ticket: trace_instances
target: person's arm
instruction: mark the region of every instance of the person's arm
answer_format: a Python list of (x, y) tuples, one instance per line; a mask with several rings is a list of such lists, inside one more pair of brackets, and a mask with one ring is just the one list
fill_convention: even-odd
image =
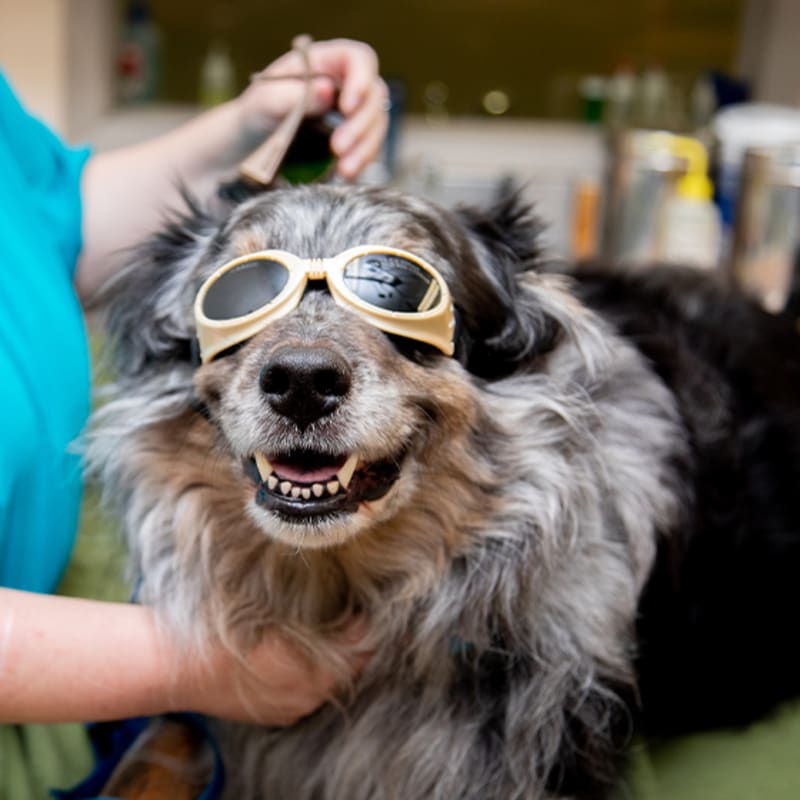
[[(83, 246), (75, 282), (82, 299), (87, 300), (123, 262), (122, 251), (155, 230), (163, 222), (165, 211), (183, 207), (179, 193), (181, 185), (201, 197), (211, 192), (221, 179), (228, 178), (237, 165), (258, 147), (296, 103), (304, 88), (300, 80), (256, 80), (237, 98), (204, 113), (179, 128), (141, 144), (97, 154), (89, 159), (82, 177), (83, 217)], [(313, 72), (331, 76), (339, 86), (338, 97), (334, 83), (326, 77), (314, 78), (309, 116), (319, 115), (336, 105), (345, 118), (331, 137), (331, 146), (337, 159), (337, 171), (344, 177), (353, 178), (378, 154), (388, 126), (386, 85), (378, 75), (378, 60), (373, 50), (364, 43), (342, 39), (312, 43), (308, 54)], [(291, 51), (272, 63), (263, 73), (274, 76), (303, 74), (300, 54)]]
[[(243, 663), (222, 649), (205, 660), (192, 659), (160, 630), (150, 609), (140, 606), (50, 596), (0, 588), (0, 722), (40, 722), (97, 721), (183, 710), (270, 724), (288, 724), (307, 714), (332, 695), (336, 682), (333, 672), (309, 664), (278, 635), (268, 635)], [(357, 623), (341, 648), (346, 651), (353, 646), (362, 629)], [(363, 656), (352, 654), (347, 657), (355, 673), (363, 663)]]

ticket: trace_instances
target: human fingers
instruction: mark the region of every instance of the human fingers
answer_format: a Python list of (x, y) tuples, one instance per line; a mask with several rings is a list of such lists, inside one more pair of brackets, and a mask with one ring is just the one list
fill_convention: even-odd
[(356, 617), (340, 632), (328, 641), (336, 656), (329, 662), (319, 656), (313, 657), (298, 648), (296, 644), (277, 632), (272, 633), (248, 656), (247, 661), (252, 682), (250, 688), (255, 702), (249, 708), (259, 721), (279, 725), (291, 724), (313, 712), (356, 678), (366, 666), (372, 654), (367, 648), (368, 623), (364, 617)]
[[(369, 121), (364, 109), (370, 114), (384, 115), (383, 107), (374, 103), (375, 94), (385, 95), (386, 87), (378, 75), (378, 59), (372, 48), (361, 42), (344, 39), (313, 42), (308, 49), (308, 66), (313, 76), (305, 112), (309, 116), (319, 116), (336, 105), (344, 117), (343, 128), (348, 139), (353, 143), (362, 137), (364, 124)], [(294, 109), (306, 90), (302, 77), (306, 74), (306, 63), (299, 51), (293, 49), (277, 59), (256, 75), (248, 88), (239, 98), (239, 104), (243, 110), (243, 129), (253, 136), (265, 136), (283, 118)], [(355, 125), (349, 125), (351, 118), (355, 118)]]
[[(346, 117), (355, 113), (380, 81), (378, 74), (378, 59), (374, 50), (366, 43), (347, 39), (335, 39), (311, 43), (307, 52), (310, 71), (316, 77), (312, 85), (312, 99), (308, 110), (311, 115), (323, 113), (331, 107), (335, 87), (339, 90), (338, 108)], [(282, 78), (301, 78), (305, 73), (306, 65), (303, 56), (296, 50), (291, 50), (271, 63), (256, 76), (256, 82), (274, 83), (275, 88), (265, 100), (269, 103), (271, 113), (279, 115), (289, 110), (291, 101), (296, 101), (302, 89), (301, 85), (292, 86), (292, 82), (276, 80)]]
[(382, 80), (380, 85), (376, 86), (356, 113), (340, 125), (331, 137), (331, 148), (338, 159), (337, 170), (344, 178), (351, 179), (355, 177), (372, 161), (378, 156), (383, 145), (388, 127), (388, 90)]
[[(309, 50), (309, 60), (312, 72), (316, 75), (312, 83), (312, 92), (307, 111), (309, 116), (320, 115), (333, 106), (335, 101), (344, 118), (331, 137), (331, 148), (337, 159), (337, 172), (347, 179), (353, 179), (379, 154), (388, 128), (388, 87), (378, 74), (378, 59), (373, 49), (364, 43), (346, 39), (313, 42)], [(267, 71), (274, 75), (289, 75), (297, 66), (297, 53), (289, 53)], [(334, 90), (338, 87), (338, 100)]]
[(329, 75), (338, 83), (339, 89), (338, 108), (346, 118), (353, 115), (367, 99), (380, 79), (378, 57), (374, 50), (366, 43), (348, 39), (334, 39), (312, 43), (309, 52), (309, 58), (313, 72)]
[(307, 91), (304, 79), (309, 68), (313, 76), (305, 112), (312, 116), (320, 115), (332, 107), (336, 96), (340, 77), (312, 65), (309, 52), (309, 64), (297, 49), (293, 49), (278, 58), (262, 70), (252, 76), (250, 86), (239, 96), (244, 112), (244, 123), (247, 128), (265, 133), (294, 109)]
[(309, 650), (275, 627), (266, 631), (259, 642), (244, 654), (220, 642), (201, 655), (177, 649), (175, 678), (170, 707), (176, 710), (189, 710), (235, 720), (281, 726), (292, 724), (311, 713), (351, 683), (368, 663), (368, 626), (365, 619), (356, 616), (336, 634)]

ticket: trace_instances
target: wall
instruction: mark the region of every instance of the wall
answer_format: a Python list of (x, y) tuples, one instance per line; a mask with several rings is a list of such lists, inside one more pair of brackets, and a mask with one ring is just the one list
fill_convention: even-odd
[(800, 106), (800, 50), (800, 4), (795, 0), (748, 0), (744, 15), (743, 34), (737, 63), (740, 73), (750, 76), (754, 91), (760, 101)]
[(0, 65), (28, 107), (53, 127), (71, 138), (79, 138), (90, 130), (95, 121), (109, 110), (113, 101), (113, 62), (116, 43), (117, 11), (114, 0), (0, 0)]
[(408, 85), (410, 111), (424, 111), (425, 86), (434, 81), (443, 81), (449, 88), (448, 109), (455, 114), (480, 113), (483, 93), (498, 87), (510, 94), (512, 114), (554, 118), (576, 114), (576, 83), (586, 73), (608, 73), (625, 60), (638, 69), (658, 64), (686, 83), (704, 68), (732, 69), (735, 61), (742, 6), (741, 0), (506, 0), (398, 0), (392, 3), (357, 0), (268, 0), (199, 3), (194, 0), (150, 0), (165, 41), (164, 95), (170, 100), (190, 101), (196, 96), (197, 78), (204, 52), (214, 37), (230, 43), (241, 81), (287, 48), (293, 35), (305, 31), (318, 38), (345, 36), (367, 40), (380, 52), (384, 75), (400, 78)]
[(4, 21), (0, 28), (0, 63), (8, 78), (29, 105), (51, 125), (61, 128), (66, 120), (66, 98), (65, 71), (67, 44), (62, 35), (66, 10), (61, 0), (28, 0), (23, 4), (15, 0), (0, 0), (0, 18)]

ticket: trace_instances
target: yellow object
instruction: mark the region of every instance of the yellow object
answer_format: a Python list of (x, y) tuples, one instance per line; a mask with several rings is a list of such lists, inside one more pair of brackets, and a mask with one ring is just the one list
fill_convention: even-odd
[(586, 259), (596, 256), (598, 248), (598, 226), (600, 215), (600, 195), (599, 188), (594, 181), (581, 181), (576, 189), (574, 199), (572, 227), (572, 246), (573, 256), (577, 259)]
[(704, 201), (711, 200), (713, 193), (713, 187), (708, 175), (708, 159), (705, 146), (697, 139), (681, 136), (670, 136), (670, 149), (673, 155), (686, 161), (687, 165), (686, 173), (676, 182), (676, 194), (683, 199)]
[(676, 179), (673, 194), (666, 198), (661, 209), (654, 251), (655, 260), (665, 263), (712, 269), (720, 265), (721, 225), (719, 213), (712, 200), (713, 188), (707, 173), (708, 161), (706, 147), (698, 140), (690, 137), (666, 134), (657, 142), (664, 151), (669, 153), (670, 159), (685, 165), (681, 175)]

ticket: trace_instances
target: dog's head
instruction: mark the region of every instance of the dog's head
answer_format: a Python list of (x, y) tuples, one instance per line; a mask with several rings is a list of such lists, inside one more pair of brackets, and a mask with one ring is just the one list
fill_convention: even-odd
[[(118, 347), (122, 381), (132, 387), (167, 371), (191, 388), (190, 419), (207, 430), (214, 463), (233, 496), (244, 502), (250, 520), (272, 538), (292, 545), (316, 548), (337, 544), (387, 521), (418, 500), (419, 492), (442, 487), (440, 476), (454, 470), (480, 481), (494, 482), (486, 464), (477, 463), (488, 419), (475, 383), (505, 376), (551, 350), (559, 335), (559, 324), (538, 305), (520, 300), (516, 273), (535, 269), (537, 226), (517, 197), (507, 193), (492, 210), (448, 212), (430, 203), (386, 189), (315, 187), (271, 191), (252, 197), (215, 216), (194, 209), (138, 251), (123, 283), (125, 302), (111, 307), (110, 326)], [(447, 282), (456, 314), (453, 356), (411, 338), (387, 333), (333, 298), (324, 281), (310, 281), (297, 306), (230, 348), (198, 365), (193, 307), (199, 287), (223, 264), (258, 251), (280, 250), (302, 259), (330, 258), (349, 249), (368, 244), (403, 250), (426, 262)]]

